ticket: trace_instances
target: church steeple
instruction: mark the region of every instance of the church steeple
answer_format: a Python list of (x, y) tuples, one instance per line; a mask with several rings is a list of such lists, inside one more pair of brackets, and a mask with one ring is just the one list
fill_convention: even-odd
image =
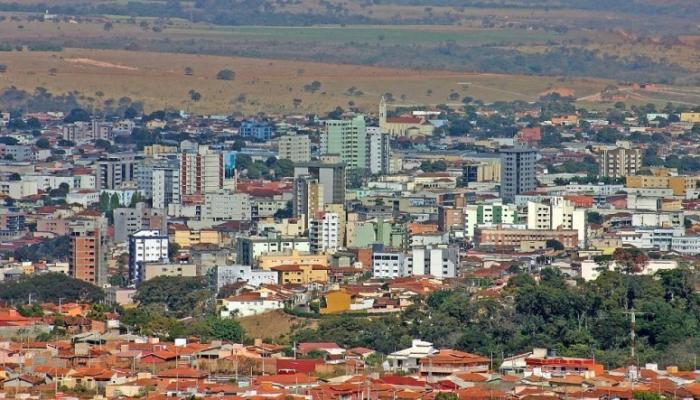
[(382, 94), (379, 105), (379, 123), (380, 127), (383, 127), (386, 123), (386, 103), (385, 98)]

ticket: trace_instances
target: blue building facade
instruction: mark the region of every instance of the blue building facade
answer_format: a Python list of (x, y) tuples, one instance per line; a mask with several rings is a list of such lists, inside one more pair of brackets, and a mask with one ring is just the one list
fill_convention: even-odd
[(265, 121), (260, 121), (253, 119), (242, 121), (239, 132), (240, 136), (244, 137), (248, 137), (264, 141), (272, 139), (273, 130), (271, 124)]

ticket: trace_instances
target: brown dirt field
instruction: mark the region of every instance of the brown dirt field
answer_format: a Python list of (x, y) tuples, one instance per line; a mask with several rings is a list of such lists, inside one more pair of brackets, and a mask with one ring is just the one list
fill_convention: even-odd
[[(381, 94), (388, 92), (393, 94), (398, 105), (428, 105), (459, 103), (448, 99), (449, 94), (456, 91), (459, 99), (468, 96), (486, 101), (511, 100), (535, 100), (540, 93), (552, 87), (568, 87), (574, 89), (578, 98), (600, 91), (609, 81), (597, 79), (562, 79), (551, 77), (460, 73), (445, 71), (423, 71), (377, 67), (280, 60), (113, 50), (66, 49), (61, 52), (7, 52), (2, 54), (2, 63), (8, 66), (7, 72), (0, 75), (0, 88), (12, 86), (29, 91), (42, 86), (56, 95), (77, 90), (83, 97), (84, 102), (97, 104), (107, 99), (117, 99), (124, 96), (143, 101), (148, 111), (168, 107), (204, 113), (259, 113), (325, 112), (339, 106), (347, 109), (350, 101), (363, 110), (374, 112)], [(227, 67), (237, 73), (234, 81), (215, 80), (216, 72)], [(304, 92), (303, 86), (315, 80), (321, 82), (321, 90), (315, 93)], [(196, 103), (189, 100), (189, 90), (196, 90), (202, 94), (202, 100)], [(350, 96), (346, 93), (351, 86), (363, 94)], [(186, 66), (194, 70), (193, 76), (184, 76)], [(292, 101), (296, 98), (302, 99), (301, 105), (295, 108)], [(54, 76), (50, 72), (53, 68), (57, 71)]]
[(285, 343), (288, 339), (292, 329), (296, 325), (312, 327), (316, 326), (316, 321), (292, 316), (287, 314), (282, 311), (272, 311), (264, 314), (253, 316), (238, 319), (245, 330), (247, 336), (251, 338), (273, 339)]

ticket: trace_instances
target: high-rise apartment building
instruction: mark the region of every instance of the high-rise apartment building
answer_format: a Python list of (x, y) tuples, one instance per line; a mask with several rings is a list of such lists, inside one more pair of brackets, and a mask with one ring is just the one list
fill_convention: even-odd
[(189, 152), (181, 153), (179, 157), (180, 163), (180, 196), (185, 195), (200, 194), (216, 192), (231, 185), (226, 181), (225, 170), (225, 155), (221, 152), (213, 151), (207, 146), (199, 146), (197, 152)]
[(618, 142), (618, 146), (613, 149), (603, 149), (598, 155), (599, 175), (603, 177), (615, 178), (619, 178), (637, 174), (638, 169), (641, 167), (642, 155), (642, 150), (639, 148), (632, 148), (629, 143)]
[(163, 234), (167, 234), (167, 217), (165, 209), (151, 208), (144, 203), (140, 202), (131, 208), (118, 208), (114, 210), (114, 241), (118, 243), (123, 243), (127, 241), (129, 236), (142, 229), (157, 230)]
[(118, 155), (102, 158), (97, 161), (95, 169), (96, 185), (96, 190), (111, 189), (119, 189), (123, 184), (137, 181), (138, 167), (141, 163), (141, 157), (130, 154), (122, 154)]
[(311, 251), (316, 254), (329, 252), (334, 253), (340, 247), (339, 236), (339, 216), (335, 213), (319, 212), (309, 222), (309, 242)]
[(310, 163), (301, 163), (295, 166), (294, 174), (296, 179), (300, 176), (307, 175), (317, 179), (323, 188), (323, 203), (332, 203), (345, 204), (346, 172), (345, 163), (308, 162)]
[(322, 153), (327, 154), (336, 154), (340, 156), (340, 160), (345, 163), (348, 169), (358, 170), (363, 170), (367, 168), (368, 164), (368, 142), (367, 131), (364, 116), (360, 115), (351, 119), (343, 120), (329, 120), (325, 122), (325, 131), (322, 137)]
[(69, 227), (71, 242), (71, 252), (69, 262), (69, 274), (73, 277), (80, 280), (97, 285), (102, 285), (107, 282), (106, 257), (107, 235), (106, 236), (107, 224), (107, 220), (102, 217), (97, 219), (92, 219), (78, 220), (71, 223)]
[(307, 175), (302, 175), (295, 178), (294, 185), (293, 210), (295, 217), (302, 218), (304, 222), (304, 226), (308, 227), (309, 219), (321, 211), (323, 211), (324, 200), (323, 199), (323, 185), (319, 183), (318, 179)]
[(368, 165), (369, 173), (374, 174), (385, 174), (389, 173), (390, 153), (390, 135), (387, 133), (382, 133), (379, 127), (367, 127), (368, 161)]
[(373, 252), (372, 261), (372, 274), (376, 278), (394, 279), (407, 276), (430, 276), (441, 279), (458, 277), (460, 272), (459, 250), (457, 246), (451, 245), (433, 245), (431, 246), (415, 246), (407, 253), (396, 251), (381, 250)]
[(515, 224), (518, 220), (518, 215), (516, 206), (512, 205), (496, 204), (481, 204), (479, 205), (467, 205), (464, 210), (464, 218), (465, 236), (470, 239), (474, 237), (476, 227), (486, 225), (484, 226), (503, 224)]
[(295, 163), (309, 162), (311, 159), (311, 142), (308, 135), (285, 135), (278, 138), (278, 158), (290, 160)]
[(168, 236), (162, 233), (158, 230), (140, 230), (129, 236), (129, 281), (133, 283), (140, 283), (143, 279), (143, 271), (145, 263), (161, 263), (168, 260)]
[(501, 173), (500, 190), (501, 198), (507, 202), (512, 202), (517, 194), (533, 191), (537, 188), (535, 169), (537, 154), (536, 150), (524, 147), (509, 147), (500, 150), (501, 158)]
[(152, 170), (151, 184), (152, 202), (153, 207), (166, 209), (171, 204), (177, 204), (181, 202), (180, 169), (176, 159), (175, 162), (170, 162), (165, 164), (154, 166)]

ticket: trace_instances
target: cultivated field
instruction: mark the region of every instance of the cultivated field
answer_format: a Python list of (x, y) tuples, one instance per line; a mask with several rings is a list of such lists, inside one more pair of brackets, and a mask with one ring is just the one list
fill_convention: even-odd
[[(461, 73), (442, 71), (428, 71), (294, 61), (130, 51), (67, 49), (61, 52), (2, 52), (2, 63), (7, 65), (7, 72), (0, 75), (0, 88), (12, 86), (29, 91), (41, 86), (55, 94), (78, 91), (86, 103), (98, 104), (107, 99), (117, 99), (124, 96), (143, 101), (149, 111), (166, 107), (206, 113), (224, 113), (231, 112), (256, 113), (325, 112), (339, 106), (347, 109), (351, 104), (364, 110), (374, 112), (381, 94), (392, 93), (397, 105), (431, 105), (457, 103), (466, 96), (487, 101), (510, 100), (534, 100), (543, 92), (554, 87), (573, 88), (577, 97), (594, 94), (612, 82), (596, 79), (564, 79), (545, 77)], [(236, 72), (234, 81), (222, 81), (215, 78), (218, 71), (227, 68)], [(313, 81), (321, 82), (321, 89), (313, 93), (303, 88)], [(198, 91), (203, 96), (199, 102), (190, 101), (189, 90)], [(194, 75), (186, 77), (184, 69), (191, 67)], [(295, 106), (294, 99), (301, 99), (301, 103)]]

